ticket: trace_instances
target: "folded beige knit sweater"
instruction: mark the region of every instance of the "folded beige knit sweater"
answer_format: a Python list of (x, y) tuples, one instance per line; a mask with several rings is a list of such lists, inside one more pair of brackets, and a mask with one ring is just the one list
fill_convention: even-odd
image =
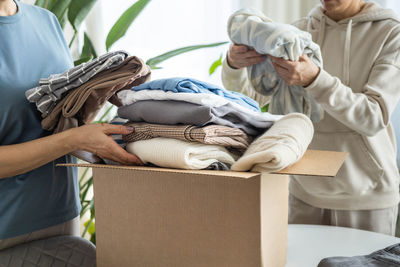
[(310, 119), (305, 115), (298, 113), (290, 113), (274, 123), (272, 127), (259, 137), (252, 143), (250, 145), (242, 157), (238, 159), (236, 163), (232, 165), (232, 170), (237, 171), (246, 171), (250, 170), (260, 172), (269, 172), (282, 170), (296, 162), (303, 156), (312, 139), (314, 131), (313, 125)]

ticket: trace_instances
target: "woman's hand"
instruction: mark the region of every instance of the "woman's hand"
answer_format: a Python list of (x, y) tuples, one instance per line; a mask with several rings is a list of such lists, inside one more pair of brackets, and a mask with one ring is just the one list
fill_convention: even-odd
[(143, 164), (139, 158), (132, 154), (127, 152), (116, 143), (110, 135), (113, 134), (128, 134), (133, 132), (133, 128), (120, 125), (116, 125), (101, 123), (103, 124), (90, 124), (69, 130), (75, 141), (72, 140), (75, 150), (83, 150), (91, 152), (102, 158), (106, 158), (120, 163), (126, 165)]
[(227, 55), (227, 62), (229, 66), (235, 69), (239, 69), (245, 67), (246, 67), (263, 62), (266, 58), (266, 56), (258, 53), (255, 50), (251, 49), (244, 45), (237, 45), (233, 44), (230, 48)]
[(121, 148), (110, 136), (112, 134), (127, 134), (131, 133), (133, 129), (120, 125), (102, 124), (92, 124), (71, 129), (55, 134), (23, 143), (11, 145), (0, 146), (0, 179), (10, 177), (30, 171), (62, 156), (73, 152), (77, 150), (85, 150), (96, 154), (101, 157), (113, 160), (126, 165), (138, 164), (142, 164), (141, 160)]
[(307, 55), (302, 55), (297, 62), (292, 61), (270, 56), (271, 60), (276, 72), (285, 80), (288, 85), (297, 85), (305, 87), (309, 85), (315, 80), (319, 73), (320, 69), (315, 63), (311, 61)]

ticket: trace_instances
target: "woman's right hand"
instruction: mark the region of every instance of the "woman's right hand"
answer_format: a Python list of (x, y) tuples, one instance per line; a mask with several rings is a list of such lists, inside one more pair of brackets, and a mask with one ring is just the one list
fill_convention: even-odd
[(110, 135), (113, 134), (127, 134), (132, 133), (133, 129), (122, 125), (115, 125), (103, 123), (101, 124), (90, 124), (68, 130), (72, 138), (71, 141), (75, 150), (83, 150), (88, 151), (102, 158), (106, 158), (120, 163), (126, 165), (143, 165), (142, 161), (134, 155), (127, 152), (116, 143)]
[(254, 49), (250, 49), (246, 46), (244, 45), (240, 45), (232, 44), (227, 54), (227, 62), (230, 67), (236, 69), (238, 69), (261, 63), (262, 62), (266, 59), (266, 55), (264, 55), (257, 53)]

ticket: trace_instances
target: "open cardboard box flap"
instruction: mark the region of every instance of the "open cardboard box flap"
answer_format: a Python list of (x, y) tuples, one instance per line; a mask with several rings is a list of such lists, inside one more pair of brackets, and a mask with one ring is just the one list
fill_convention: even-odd
[[(347, 152), (322, 151), (320, 150), (307, 150), (303, 157), (296, 163), (280, 171), (273, 173), (281, 174), (302, 175), (335, 177), (348, 154)], [(221, 171), (203, 170), (186, 170), (162, 168), (156, 167), (134, 166), (108, 165), (100, 164), (57, 164), (57, 166), (67, 166), (84, 167), (99, 168), (122, 169), (131, 170), (152, 171), (170, 173), (181, 173), (192, 174), (209, 175), (242, 178), (251, 178), (259, 175), (258, 173), (248, 172)]]

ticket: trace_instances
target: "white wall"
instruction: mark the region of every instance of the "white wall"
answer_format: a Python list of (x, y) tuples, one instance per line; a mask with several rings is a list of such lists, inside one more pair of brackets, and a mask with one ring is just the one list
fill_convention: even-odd
[(263, 11), (265, 15), (269, 17), (273, 20), (278, 22), (287, 23), (291, 23), (307, 15), (310, 10), (315, 6), (321, 2), (318, 0), (240, 0), (239, 4), (241, 7), (257, 9)]
[[(171, 50), (185, 46), (217, 42), (228, 41), (226, 30), (226, 21), (235, 8), (235, 1), (227, 0), (184, 0), (152, 0), (129, 29), (125, 37), (113, 46), (111, 50), (123, 49), (146, 60), (150, 58)], [(208, 76), (208, 69), (214, 60), (218, 59), (221, 54), (226, 52), (228, 45), (195, 51), (169, 59), (160, 65), (164, 68), (160, 70), (154, 70), (152, 75), (153, 79), (180, 76), (186, 76), (221, 84), (219, 71), (212, 76)], [(116, 20), (135, 1), (117, 0), (101, 0), (104, 28), (104, 35), (109, 31)]]

